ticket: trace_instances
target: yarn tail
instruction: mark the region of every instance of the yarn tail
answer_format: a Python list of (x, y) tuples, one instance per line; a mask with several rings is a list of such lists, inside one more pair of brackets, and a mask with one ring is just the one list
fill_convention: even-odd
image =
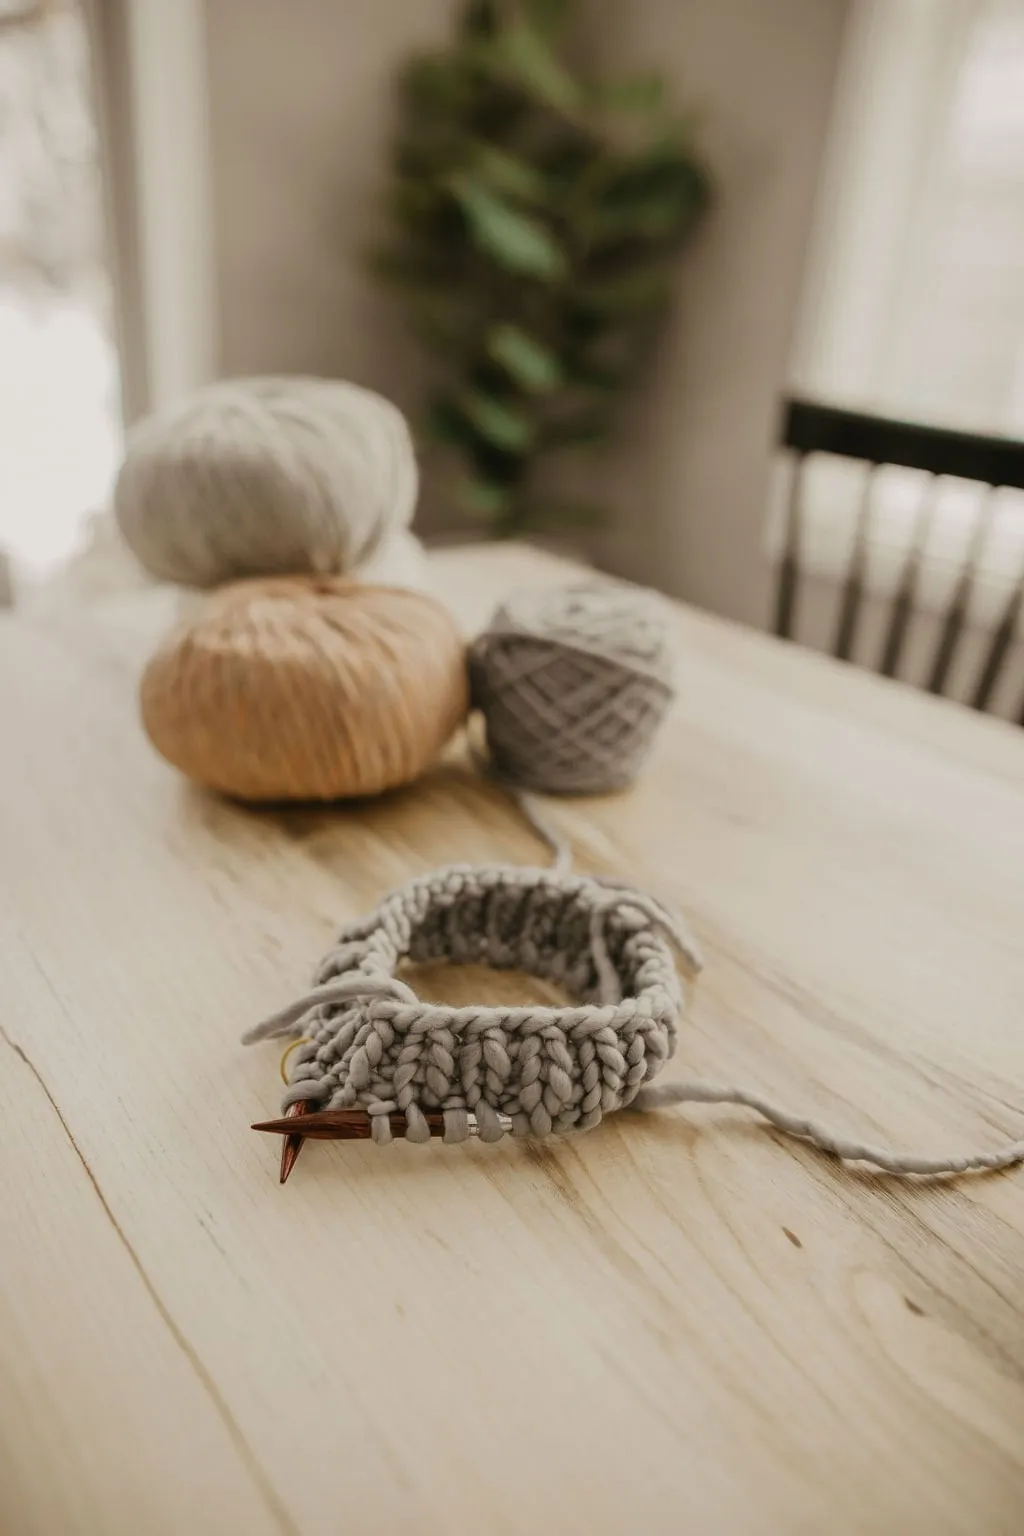
[(684, 1103), (733, 1104), (753, 1110), (783, 1134), (809, 1144), (844, 1161), (861, 1163), (896, 1176), (958, 1174), (977, 1171), (996, 1171), (1024, 1162), (1024, 1140), (1008, 1143), (989, 1152), (948, 1156), (926, 1157), (904, 1154), (847, 1138), (820, 1123), (794, 1114), (757, 1093), (733, 1086), (697, 1080), (643, 1088), (630, 1107), (645, 1111), (668, 1107)]

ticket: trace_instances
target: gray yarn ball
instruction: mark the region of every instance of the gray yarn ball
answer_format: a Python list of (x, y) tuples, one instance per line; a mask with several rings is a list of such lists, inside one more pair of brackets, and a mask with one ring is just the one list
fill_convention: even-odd
[(472, 702), (484, 712), (489, 750), (497, 772), (523, 786), (550, 793), (600, 793), (622, 788), (636, 777), (674, 695), (671, 626), (668, 607), (655, 593), (639, 588), (599, 581), (565, 587), (516, 593), (502, 605), (470, 649)]
[(351, 383), (299, 377), (267, 377), (224, 381), (201, 389), (171, 409), (154, 414), (133, 430), (115, 491), (115, 514), (124, 538), (143, 566), (162, 579), (203, 587), (246, 576), (305, 572), (343, 573), (366, 561), (391, 533), (410, 525), (417, 497), (418, 475), (410, 434), (403, 414), (383, 397)]

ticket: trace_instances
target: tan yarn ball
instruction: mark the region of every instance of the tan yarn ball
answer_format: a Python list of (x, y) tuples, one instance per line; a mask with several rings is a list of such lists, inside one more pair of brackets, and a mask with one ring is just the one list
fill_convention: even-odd
[(418, 591), (359, 585), (340, 577), (296, 577), (241, 581), (219, 590), (199, 615), (172, 633), (149, 662), (141, 682), (141, 712), (146, 731), (157, 750), (187, 776), (209, 787), (248, 801), (331, 799), (372, 794), (412, 781), (432, 763), (468, 710), (464, 646), (452, 617), (437, 601)]

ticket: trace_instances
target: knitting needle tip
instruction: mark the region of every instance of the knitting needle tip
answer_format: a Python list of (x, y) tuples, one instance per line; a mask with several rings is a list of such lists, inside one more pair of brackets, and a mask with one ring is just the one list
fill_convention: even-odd
[[(284, 1137), (281, 1154), (279, 1183), (283, 1185), (289, 1177), (302, 1150), (304, 1139), (301, 1135), (292, 1133)], [(286, 1118), (294, 1118), (304, 1115), (308, 1108), (308, 1101), (300, 1101), (289, 1106), (286, 1112)]]

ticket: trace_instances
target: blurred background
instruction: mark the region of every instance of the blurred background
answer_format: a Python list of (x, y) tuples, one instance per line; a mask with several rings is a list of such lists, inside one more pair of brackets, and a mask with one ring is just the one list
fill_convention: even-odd
[[(991, 451), (1024, 438), (1024, 0), (579, 0), (571, 7), (523, 3), (544, 48), (517, 35), (513, 63), (545, 105), (578, 125), (577, 77), (625, 81), (631, 153), (658, 151), (617, 211), (617, 260), (658, 280), (628, 300), (649, 331), (614, 382), (614, 405), (580, 441), (559, 509), (540, 498), (511, 516), (506, 491), (527, 450), (515, 411), (440, 422), (479, 470), (474, 500), (454, 494), (443, 473), (429, 474), (417, 526), (426, 538), (481, 538), (512, 532), (557, 541), (612, 571), (1017, 719), (1024, 681), (1019, 630), (1024, 521), (1015, 456)], [(442, 337), (417, 325), (418, 271), (429, 270), (432, 297), (461, 285), (415, 189), (432, 174), (408, 149), (435, 127), (458, 125), (452, 96), (409, 78), (410, 59), (451, 56), (490, 8), (431, 0), (0, 0), (0, 542), (20, 598), (42, 582), (87, 595), (137, 578), (117, 546), (106, 511), (127, 425), (215, 376), (283, 372), (344, 377), (380, 390), (423, 423)], [(484, 221), (499, 261), (542, 261), (535, 194), (521, 178), (503, 189), (521, 216), (514, 228), (465, 193), (464, 216)], [(569, 364), (549, 333), (542, 348), (509, 347), (505, 367), (522, 374), (524, 398), (553, 387)], [(933, 429), (926, 436), (849, 438), (849, 412)], [(839, 408), (839, 416), (789, 422), (791, 399)], [(404, 266), (403, 240), (429, 264)], [(671, 176), (665, 170), (668, 110), (672, 109)]]

